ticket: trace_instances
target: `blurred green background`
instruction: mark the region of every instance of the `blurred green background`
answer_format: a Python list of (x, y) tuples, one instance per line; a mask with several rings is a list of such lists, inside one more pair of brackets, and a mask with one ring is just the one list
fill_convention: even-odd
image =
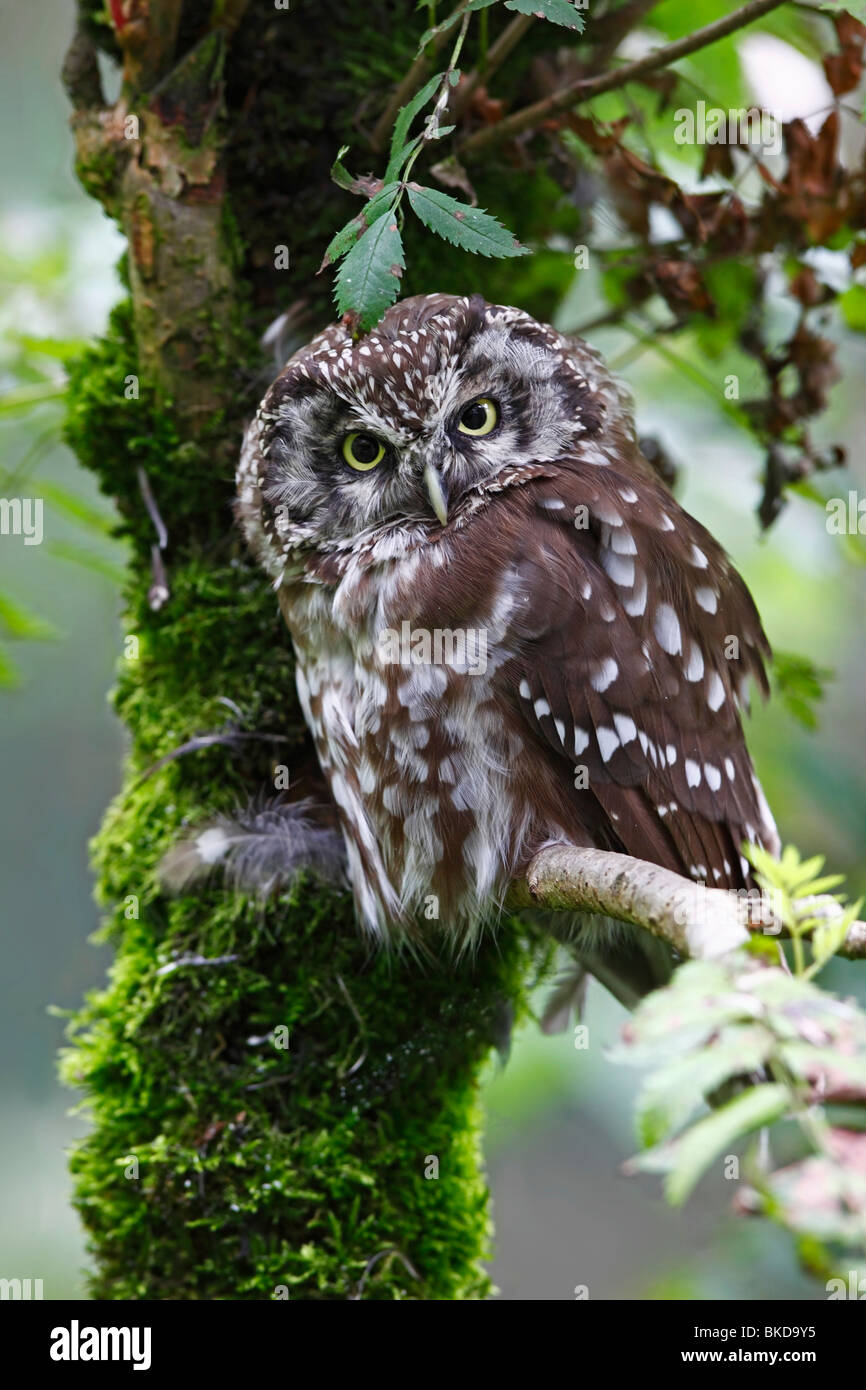
[[(0, 218), (0, 441), (1, 495), (45, 498), (45, 542), (28, 548), (21, 537), (0, 536), (0, 703), (3, 968), (0, 984), (0, 1277), (42, 1278), (46, 1298), (83, 1297), (84, 1246), (70, 1203), (63, 1150), (83, 1124), (54, 1077), (64, 1023), (47, 1006), (69, 1007), (102, 979), (108, 954), (87, 941), (99, 918), (91, 897), (86, 845), (118, 783), (124, 738), (105, 701), (120, 653), (116, 575), (124, 555), (105, 532), (111, 509), (59, 440), (64, 355), (98, 331), (120, 290), (113, 267), (123, 247), (119, 234), (76, 184), (59, 71), (74, 17), (72, 0), (0, 0), (0, 138), (4, 193)], [(589, 1004), (590, 1047), (576, 1051), (570, 1033), (547, 1039), (528, 1026), (516, 1035), (507, 1067), (491, 1062), (484, 1097), (489, 1116), (487, 1150), (497, 1232), (494, 1276), (505, 1299), (568, 1300), (580, 1284), (595, 1298), (805, 1298), (823, 1295), (795, 1272), (787, 1238), (761, 1224), (736, 1221), (729, 1213), (734, 1184), (709, 1175), (683, 1212), (665, 1208), (656, 1178), (625, 1178), (619, 1167), (635, 1148), (630, 1109), (638, 1078), (605, 1058), (623, 1017), (618, 1006), (596, 989)], [(636, 394), (641, 432), (657, 435), (680, 467), (679, 497), (725, 544), (753, 591), (773, 645), (834, 669), (816, 731), (810, 733), (777, 702), (755, 712), (750, 744), (784, 839), (826, 854), (833, 869), (849, 873), (852, 894), (866, 889), (866, 795), (864, 578), (843, 538), (827, 535), (821, 507), (795, 496), (767, 538), (760, 538), (754, 511), (760, 492), (758, 451), (705, 389), (660, 358), (626, 352), (630, 340), (604, 329), (593, 339), (621, 368)], [(840, 350), (847, 374), (816, 434), (848, 445), (849, 468), (820, 480), (825, 495), (864, 494), (866, 337), (848, 334)], [(593, 317), (592, 278), (578, 275), (558, 319), (568, 329)], [(866, 996), (856, 968), (839, 962), (822, 978), (829, 987)], [(789, 89), (808, 90), (799, 55), (776, 50), (772, 74), (792, 63)], [(754, 48), (741, 50), (743, 81), (755, 71)]]

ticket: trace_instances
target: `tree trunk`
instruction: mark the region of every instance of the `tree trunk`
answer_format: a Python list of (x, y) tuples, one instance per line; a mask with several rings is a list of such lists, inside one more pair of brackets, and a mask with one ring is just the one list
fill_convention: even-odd
[[(314, 277), (328, 238), (357, 208), (329, 179), (329, 165), (344, 142), (365, 168), (377, 157), (363, 147), (385, 101), (413, 59), (420, 27), (416, 0), (271, 3), (112, 0), (108, 28), (100, 0), (80, 0), (81, 25), (65, 68), (82, 180), (128, 235), (127, 300), (114, 311), (108, 332), (73, 371), (68, 439), (115, 501), (130, 551), (123, 658), (114, 701), (131, 734), (126, 783), (94, 844), (100, 892), (116, 954), (108, 987), (90, 998), (74, 1022), (64, 1075), (85, 1092), (94, 1127), (71, 1158), (78, 1204), (95, 1258), (92, 1293), (100, 1299), (475, 1298), (486, 1295), (487, 1197), (480, 1151), (478, 1082), (493, 1043), (522, 1004), (529, 949), (510, 921), (468, 961), (419, 964), (374, 953), (359, 938), (348, 899), (305, 883), (267, 908), (215, 885), (173, 901), (159, 893), (154, 867), (185, 829), (274, 787), (274, 765), (286, 765), (301, 795), (314, 788), (314, 763), (295, 697), (290, 645), (271, 589), (251, 561), (232, 522), (233, 473), (243, 428), (273, 372), (258, 344), (263, 326), (290, 306), (304, 340), (331, 318), (329, 276)], [(411, 291), (457, 288), (495, 293), (510, 268), (471, 261), (440, 245), (413, 254)], [(94, 52), (99, 45), (124, 64), (123, 90), (114, 108), (103, 103)], [(521, 201), (515, 230), (528, 231), (535, 173), (513, 173), (509, 186)], [(542, 313), (557, 289), (540, 259), (532, 301)], [(222, 730), (227, 741), (193, 749), (147, 770), (192, 738)]]

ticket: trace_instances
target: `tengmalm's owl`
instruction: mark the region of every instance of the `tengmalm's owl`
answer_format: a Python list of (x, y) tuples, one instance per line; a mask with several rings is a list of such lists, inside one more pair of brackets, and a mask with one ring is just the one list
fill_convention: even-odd
[(299, 698), (337, 809), (358, 916), (369, 933), (391, 939), (440, 928), (461, 947), (470, 943), (540, 847), (564, 842), (641, 857), (715, 887), (749, 887), (744, 840), (777, 850), (777, 834), (745, 745), (739, 716), (751, 677), (765, 690), (766, 639), (749, 593), (718, 544), (672, 497), (639, 451), (629, 399), (592, 348), (510, 307), (434, 293), (395, 304), (374, 331), (356, 340), (343, 324), (332, 325), (291, 358), (268, 391), (247, 433), (238, 475), (240, 521), (271, 581), (296, 649)]

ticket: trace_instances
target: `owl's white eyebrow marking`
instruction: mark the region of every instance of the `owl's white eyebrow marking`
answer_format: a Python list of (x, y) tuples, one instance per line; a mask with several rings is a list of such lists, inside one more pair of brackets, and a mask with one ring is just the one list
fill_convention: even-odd
[(668, 654), (675, 655), (681, 651), (682, 641), (680, 625), (677, 617), (672, 607), (667, 604), (660, 604), (655, 611), (654, 620), (654, 629), (656, 637), (660, 645)]
[(579, 756), (589, 744), (589, 734), (581, 728), (575, 725), (574, 728), (574, 750), (575, 756)]
[(692, 641), (690, 648), (690, 654), (684, 670), (686, 680), (690, 682), (695, 682), (699, 680), (703, 674), (704, 670), (704, 662), (702, 653), (697, 643)]
[(614, 730), (602, 725), (596, 731), (599, 750), (603, 761), (607, 762), (620, 745), (620, 741)]
[(699, 765), (691, 759), (686, 759), (685, 766), (687, 785), (691, 787), (695, 787), (699, 785), (701, 781), (701, 773)]
[(617, 732), (623, 745), (625, 745), (637, 736), (637, 729), (635, 723), (629, 716), (619, 713), (615, 713), (613, 717)]
[(695, 598), (698, 604), (708, 613), (713, 614), (718, 610), (717, 595), (714, 589), (707, 587), (700, 587), (695, 592)]
[(712, 711), (717, 711), (725, 701), (725, 689), (722, 681), (717, 672), (712, 672), (708, 682), (708, 686), (707, 703)]
[(616, 680), (619, 673), (617, 662), (608, 656), (593, 668), (590, 679), (590, 683), (594, 689), (600, 693), (604, 691)]

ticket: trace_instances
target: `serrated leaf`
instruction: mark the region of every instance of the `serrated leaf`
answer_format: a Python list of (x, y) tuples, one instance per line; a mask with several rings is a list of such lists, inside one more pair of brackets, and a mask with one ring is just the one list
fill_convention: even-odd
[(397, 179), (406, 162), (423, 138), (420, 134), (410, 140), (390, 158), (386, 173), (386, 183)]
[(335, 292), (339, 314), (351, 313), (357, 315), (360, 329), (365, 332), (372, 327), (396, 299), (399, 291), (399, 273), (405, 266), (402, 238), (396, 223), (390, 216), (381, 216), (363, 235), (344, 259), (336, 278)]
[(390, 146), (389, 161), (385, 175), (385, 184), (397, 178), (408, 149), (407, 142), (409, 130), (414, 119), (435, 93), (446, 74), (440, 72), (432, 77), (399, 112), (396, 118)]
[(828, 922), (823, 920), (814, 929), (812, 937), (813, 960), (816, 967), (826, 963), (844, 944), (850, 924), (856, 919), (862, 905), (862, 899), (844, 911), (838, 919)]
[(355, 182), (354, 178), (342, 163), (344, 157), (348, 152), (350, 147), (345, 145), (340, 148), (330, 170), (330, 176), (333, 182), (347, 191), (351, 191)]
[(505, 0), (505, 8), (526, 15), (533, 16), (582, 33), (585, 27), (584, 17), (569, 0)]
[(796, 1077), (814, 1082), (821, 1073), (837, 1088), (842, 1084), (866, 1092), (866, 1051), (852, 1055), (836, 1047), (819, 1047), (805, 1042), (787, 1042), (780, 1047), (779, 1054), (782, 1060)]
[(732, 1077), (754, 1071), (764, 1064), (774, 1044), (773, 1036), (763, 1027), (750, 1025), (726, 1029), (718, 1038), (695, 1052), (677, 1059), (647, 1077), (637, 1102), (636, 1119), (639, 1141), (644, 1148), (655, 1146), (681, 1127), (706, 1096)]
[(437, 190), (410, 184), (408, 188), (408, 197), (414, 212), (429, 229), (450, 243), (468, 251), (488, 257), (506, 258), (528, 254), (528, 250), (517, 242), (512, 233), (485, 211), (460, 202)]
[(0, 624), (5, 630), (7, 636), (22, 640), (51, 640), (57, 637), (57, 631), (50, 623), (33, 613), (17, 601), (4, 594), (0, 594)]
[(399, 185), (392, 182), (375, 195), (365, 204), (360, 213), (335, 234), (327, 248), (318, 273), (339, 259), (349, 251), (368, 227), (388, 210)]
[(681, 1205), (714, 1160), (747, 1134), (779, 1120), (787, 1111), (791, 1098), (788, 1087), (780, 1084), (764, 1084), (749, 1089), (706, 1117), (671, 1143), (657, 1147), (631, 1161), (630, 1168), (667, 1173), (665, 1187), (667, 1198), (671, 1205)]

